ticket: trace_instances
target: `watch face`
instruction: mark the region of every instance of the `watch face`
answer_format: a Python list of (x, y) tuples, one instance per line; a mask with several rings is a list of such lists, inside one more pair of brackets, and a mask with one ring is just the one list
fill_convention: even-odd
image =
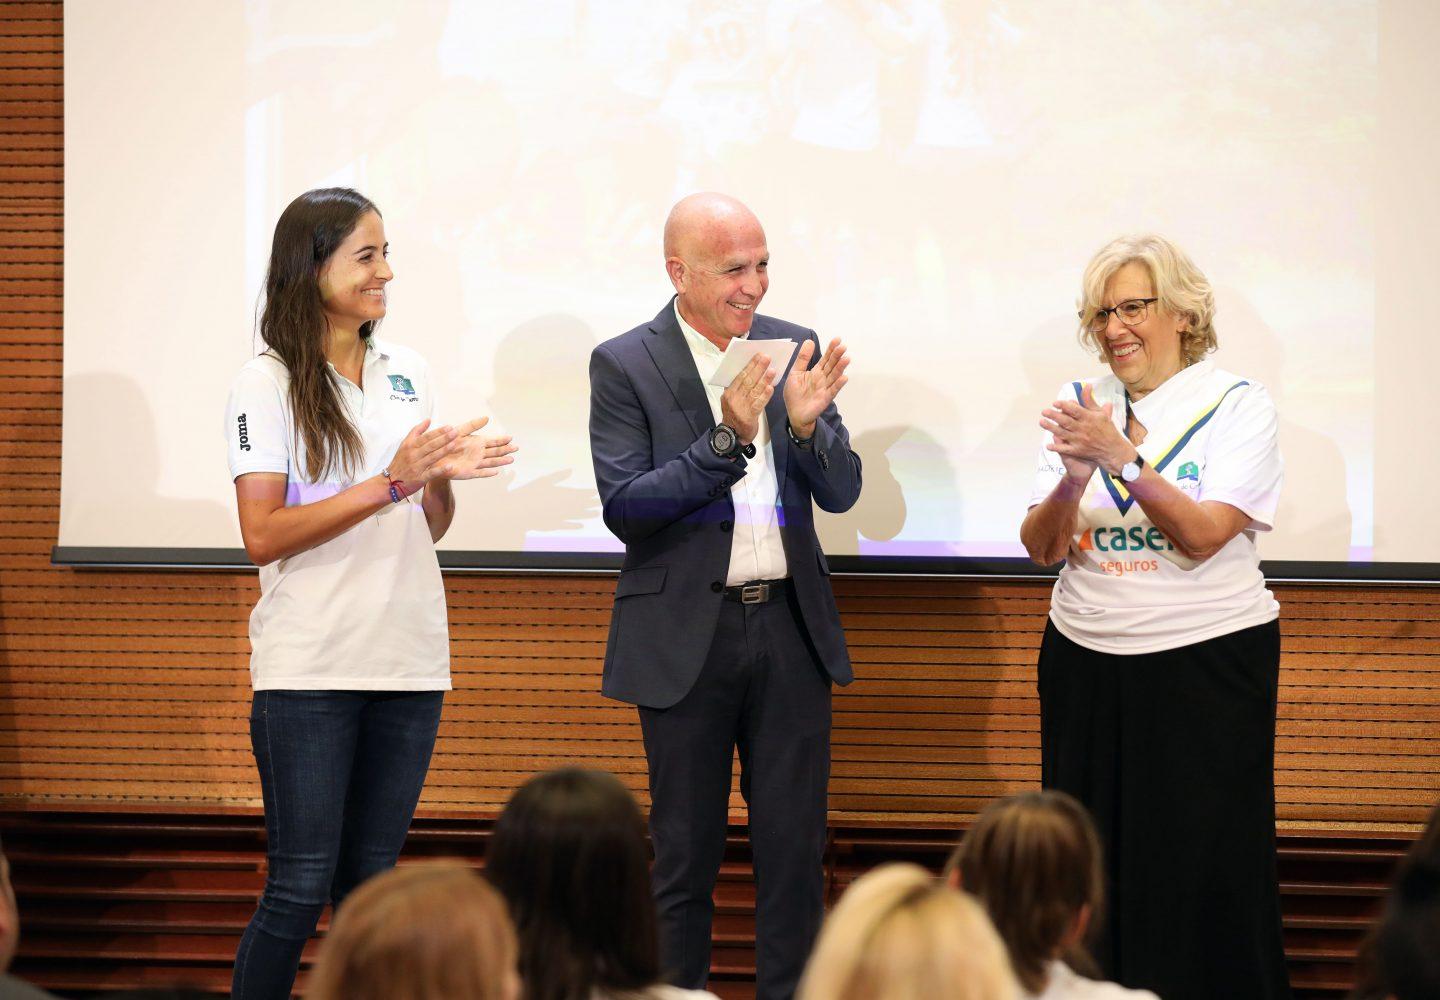
[(1133, 482), (1139, 478), (1140, 468), (1138, 464), (1133, 461), (1122, 466), (1121, 473), (1121, 479), (1125, 482)]
[(733, 450), (737, 440), (735, 434), (723, 425), (715, 428), (711, 435), (711, 447), (719, 454), (727, 454)]

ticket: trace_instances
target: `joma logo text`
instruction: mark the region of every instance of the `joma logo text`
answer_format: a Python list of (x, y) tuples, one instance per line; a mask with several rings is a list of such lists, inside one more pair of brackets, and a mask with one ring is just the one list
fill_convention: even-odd
[(246, 414), (242, 413), (237, 418), (239, 441), (239, 445), (242, 450), (247, 451), (251, 450), (248, 438), (246, 419)]

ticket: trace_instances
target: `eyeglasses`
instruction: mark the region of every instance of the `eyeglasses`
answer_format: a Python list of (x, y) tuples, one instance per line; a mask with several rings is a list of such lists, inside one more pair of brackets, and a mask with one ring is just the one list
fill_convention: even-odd
[[(1144, 321), (1148, 314), (1148, 306), (1157, 301), (1157, 297), (1139, 298), (1126, 300), (1109, 309), (1099, 309), (1089, 318), (1088, 325), (1089, 330), (1096, 333), (1102, 332), (1107, 328), (1110, 316), (1113, 312), (1126, 326), (1135, 326)], [(1084, 312), (1079, 314), (1084, 320)]]

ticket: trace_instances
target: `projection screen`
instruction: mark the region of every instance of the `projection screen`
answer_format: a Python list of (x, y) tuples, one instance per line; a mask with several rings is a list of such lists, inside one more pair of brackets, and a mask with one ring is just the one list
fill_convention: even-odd
[(521, 444), (520, 460), (502, 477), (458, 486), (459, 513), (441, 548), (445, 566), (588, 569), (617, 565), (618, 544), (602, 525), (587, 445), (587, 359), (594, 345), (654, 316), (671, 294), (659, 241), (668, 206), (692, 190), (724, 190), (749, 203), (767, 227), (772, 286), (761, 310), (845, 339), (855, 360), (839, 404), (865, 465), (864, 496), (850, 513), (820, 516), (820, 539), (842, 570), (1033, 573), (1016, 538), (1034, 472), (1040, 410), (1066, 381), (1104, 371), (1076, 342), (1075, 304), (1084, 262), (1119, 233), (1158, 230), (1184, 246), (1217, 286), (1220, 366), (1267, 384), (1280, 409), (1287, 482), (1275, 530), (1260, 542), (1272, 576), (1434, 579), (1440, 541), (1429, 507), (1439, 482), (1420, 418), (1438, 351), (1426, 334), (1440, 165), (1432, 49), (1440, 40), (1440, 14), (1423, 2), (1279, 0), (1262, 4), (893, 0), (489, 3), (302, 0), (70, 0), (65, 7), (66, 152), (64, 438), (58, 563), (243, 564), (222, 435), (229, 382), (260, 348), (254, 321), (273, 223), (292, 197), (313, 186), (354, 185), (382, 208), (396, 274), (380, 336), (419, 349), (437, 373), (445, 420), (488, 414)]

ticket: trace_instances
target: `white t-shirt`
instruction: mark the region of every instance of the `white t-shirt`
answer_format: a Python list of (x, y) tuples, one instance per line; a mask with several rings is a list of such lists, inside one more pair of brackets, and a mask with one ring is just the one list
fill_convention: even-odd
[[(1051, 619), (1059, 631), (1082, 646), (1106, 653), (1137, 654), (1177, 648), (1274, 620), (1280, 610), (1260, 571), (1254, 533), (1271, 529), (1283, 477), (1276, 411), (1266, 388), (1202, 361), (1182, 370), (1132, 406), (1147, 434), (1138, 450), (1148, 464), (1196, 501), (1224, 501), (1251, 517), (1249, 525), (1208, 560), (1197, 563), (1182, 555), (1150, 520), (1119, 479), (1097, 468), (1081, 497), (1077, 527), (1052, 595)], [(1065, 474), (1059, 455), (1046, 449), (1048, 433), (1041, 447), (1030, 506), (1043, 502)], [(1097, 403), (1111, 402), (1117, 427), (1125, 427), (1125, 388), (1113, 375), (1090, 381)], [(1063, 385), (1056, 399), (1080, 399), (1082, 381)]]
[(1047, 971), (1048, 977), (1045, 989), (1040, 994), (1028, 995), (1027, 1000), (1158, 1000), (1155, 993), (1145, 990), (1132, 990), (1114, 983), (1087, 979), (1077, 974), (1061, 961), (1057, 960), (1050, 963)]
[[(250, 617), (251, 671), (254, 689), (427, 691), (450, 689), (448, 628), (443, 583), (418, 493), (405, 502), (388, 506), (329, 541), (259, 568), (261, 595)], [(341, 395), (363, 443), (363, 458), (354, 480), (311, 481), (306, 477), (303, 446), (295, 440), (288, 400), (289, 372), (277, 358), (265, 353), (247, 363), (232, 384), (225, 425), (232, 479), (251, 472), (287, 474), (286, 507), (320, 501), (383, 471), (410, 428), (433, 415), (435, 402), (427, 365), (415, 352), (373, 341), (363, 362), (362, 388), (340, 377)]]

